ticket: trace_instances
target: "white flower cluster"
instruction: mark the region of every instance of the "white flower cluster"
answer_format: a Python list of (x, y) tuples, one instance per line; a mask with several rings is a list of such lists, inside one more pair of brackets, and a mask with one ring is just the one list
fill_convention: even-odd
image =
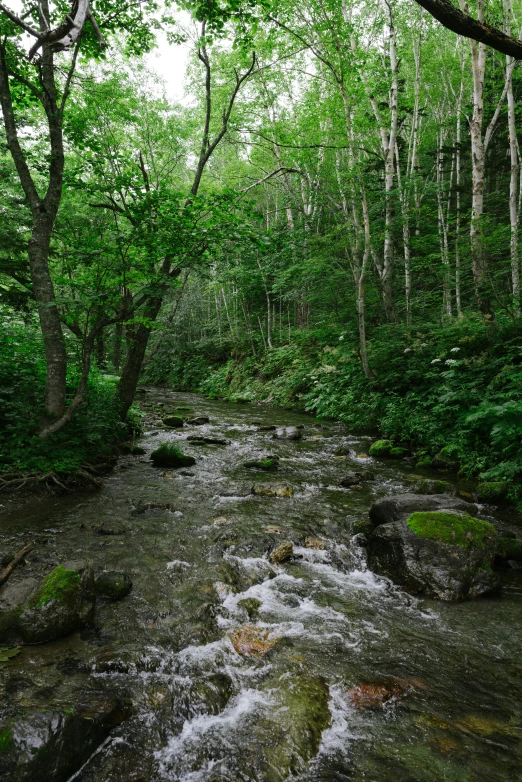
[(454, 365), (458, 363), (457, 360), (453, 359), (447, 359), (444, 363), (447, 365)]
[(407, 353), (412, 352), (412, 348), (406, 348), (404, 351), (404, 353)]
[(433, 360), (432, 359), (431, 364), (441, 363), (441, 359), (439, 358), (437, 358)]
[(459, 352), (460, 350), (460, 348), (459, 347), (455, 347), (451, 349), (450, 352), (455, 353), (455, 352)]

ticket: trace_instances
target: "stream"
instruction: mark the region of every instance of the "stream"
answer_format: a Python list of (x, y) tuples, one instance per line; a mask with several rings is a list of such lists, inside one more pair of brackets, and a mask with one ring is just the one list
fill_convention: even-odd
[[(365, 520), (373, 500), (409, 490), (413, 475), (435, 476), (399, 461), (368, 458), (369, 438), (351, 436), (342, 425), (275, 408), (210, 401), (198, 395), (148, 388), (139, 399), (148, 416), (140, 443), (146, 454), (122, 456), (100, 491), (34, 500), (12, 513), (6, 500), (0, 514), (0, 543), (3, 553), (34, 539), (37, 546), (26, 567), (18, 569), (12, 579), (45, 572), (66, 560), (91, 560), (96, 570), (126, 571), (134, 581), (130, 595), (119, 602), (98, 603), (93, 625), (53, 643), (24, 647), (18, 657), (0, 667), (1, 719), (18, 720), (28, 751), (49, 741), (49, 714), (60, 723), (81, 704), (118, 703), (108, 710), (115, 724), (107, 735), (50, 776), (34, 774), (19, 779), (97, 782), (275, 782), (289, 779), (304, 782), (522, 781), (522, 570), (504, 571), (502, 595), (456, 604), (413, 598), (366, 568), (364, 549), (353, 543), (353, 523)], [(154, 468), (149, 455), (164, 440), (178, 443), (198, 461), (182, 471)], [(177, 407), (210, 419), (208, 424), (165, 430), (159, 420)], [(363, 467), (374, 471), (375, 480), (352, 490), (338, 487), (344, 474)], [(238, 653), (230, 638), (240, 638), (245, 628), (264, 648), (258, 655)], [(260, 426), (303, 426), (301, 441), (278, 440)], [(277, 565), (269, 562), (268, 553), (284, 539), (294, 542), (294, 558)], [(293, 488), (293, 496), (253, 496), (253, 484), (285, 484)], [(280, 457), (275, 473), (246, 469), (244, 463), (270, 454)], [(184, 439), (193, 434), (230, 441), (227, 445), (198, 444)], [(70, 732), (60, 746), (81, 746), (81, 738)], [(59, 769), (56, 741), (49, 756)], [(347, 455), (333, 455), (342, 445)]]

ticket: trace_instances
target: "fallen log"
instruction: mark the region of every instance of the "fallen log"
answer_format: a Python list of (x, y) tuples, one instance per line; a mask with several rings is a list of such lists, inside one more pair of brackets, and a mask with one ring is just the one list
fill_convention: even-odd
[(33, 542), (28, 544), (17, 553), (12, 560), (7, 566), (0, 574), (0, 586), (9, 578), (11, 574), (14, 570), (27, 555), (35, 548), (35, 544)]

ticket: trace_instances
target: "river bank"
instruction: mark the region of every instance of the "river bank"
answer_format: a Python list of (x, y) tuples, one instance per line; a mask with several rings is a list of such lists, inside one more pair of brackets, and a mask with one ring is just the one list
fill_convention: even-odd
[[(503, 572), (503, 595), (454, 605), (413, 598), (367, 569), (363, 550), (353, 543), (354, 525), (366, 519), (370, 505), (381, 496), (406, 492), (418, 476), (434, 475), (402, 462), (371, 459), (367, 436), (351, 436), (343, 425), (276, 408), (212, 401), (196, 395), (150, 388), (140, 403), (147, 412), (140, 454), (122, 456), (98, 492), (29, 503), (14, 513), (0, 509), (1, 552), (11, 552), (30, 539), (37, 545), (26, 566), (13, 573), (12, 583), (40, 577), (64, 561), (91, 560), (96, 577), (106, 571), (126, 572), (132, 581), (132, 592), (120, 602), (97, 600), (94, 621), (68, 636), (39, 646), (24, 646), (19, 655), (0, 667), (2, 741), (0, 780), (9, 780), (153, 781), (319, 780), (515, 780), (520, 766), (520, 644), (521, 570)], [(197, 461), (192, 468), (175, 470), (153, 468), (149, 456), (163, 440), (178, 444)], [(165, 430), (160, 420), (179, 409), (210, 422)], [(376, 479), (353, 490), (339, 486), (348, 470), (370, 468)], [(269, 560), (270, 552), (284, 540), (292, 541), (294, 557), (278, 564)], [(276, 426), (302, 427), (300, 440), (274, 440)], [(257, 470), (244, 464), (277, 456), (277, 470)], [(482, 512), (494, 519), (514, 516), (483, 507)], [(288, 488), (281, 496), (269, 496), (280, 485)], [(449, 475), (455, 490), (467, 484)], [(203, 438), (226, 441), (227, 445), (205, 443)]]

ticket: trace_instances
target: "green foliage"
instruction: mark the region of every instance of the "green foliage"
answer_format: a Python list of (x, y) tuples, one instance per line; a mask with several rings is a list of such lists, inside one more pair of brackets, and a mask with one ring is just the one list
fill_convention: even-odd
[(81, 576), (73, 570), (66, 570), (63, 565), (59, 565), (48, 575), (37, 591), (33, 594), (28, 602), (28, 609), (40, 608), (52, 600), (68, 601), (76, 595), (81, 581)]
[[(72, 420), (64, 429), (43, 441), (38, 435), (40, 422), (43, 416), (42, 404), (45, 379), (45, 362), (42, 340), (31, 320), (26, 324), (3, 311), (3, 327), (0, 333), (0, 472), (19, 471), (26, 473), (48, 473), (52, 471), (62, 475), (69, 475), (86, 463), (107, 459), (113, 454), (116, 445), (128, 435), (127, 425), (120, 422), (115, 378), (105, 376), (95, 370), (91, 374), (85, 400)], [(73, 394), (78, 381), (78, 370), (73, 362), (68, 377), (68, 391)], [(134, 429), (138, 426), (139, 413), (135, 407), (131, 412), (131, 424)], [(70, 348), (72, 355), (73, 346), (71, 341)]]
[[(6, 647), (0, 647), (0, 662), (7, 662), (14, 657), (18, 655), (21, 651), (19, 647), (10, 648)], [(0, 752), (1, 750), (1, 734), (0, 736)]]
[(511, 559), (522, 560), (522, 542), (514, 538), (500, 537), (497, 542), (495, 552), (497, 556), (507, 559)]
[(492, 524), (472, 517), (466, 514), (459, 514), (447, 512), (415, 512), (407, 520), (408, 527), (420, 537), (463, 547), (473, 547), (485, 548), (496, 535), (496, 530)]
[(11, 728), (0, 728), (0, 753), (8, 751), (13, 743), (13, 733)]
[(506, 499), (509, 489), (509, 483), (506, 481), (487, 481), (479, 483), (478, 490), (479, 500), (486, 502), (498, 502)]

